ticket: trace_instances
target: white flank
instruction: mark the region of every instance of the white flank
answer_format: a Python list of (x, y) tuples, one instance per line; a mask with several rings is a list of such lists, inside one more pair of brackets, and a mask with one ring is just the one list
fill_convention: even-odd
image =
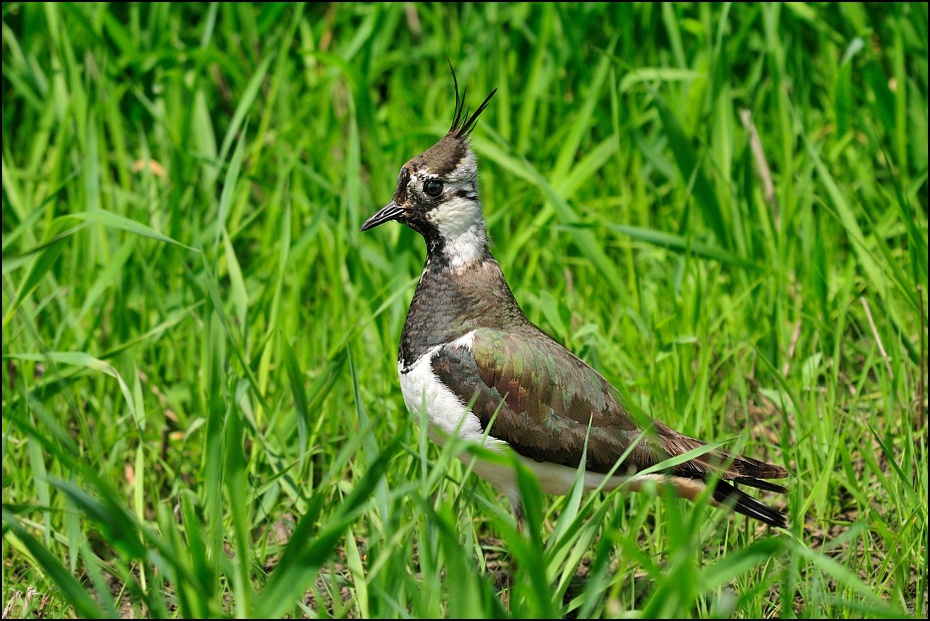
[[(431, 349), (419, 358), (405, 374), (402, 363), (398, 365), (401, 389), (408, 410), (419, 424), (421, 408), (425, 407), (429, 427), (428, 432), (430, 439), (442, 446), (447, 438), (457, 433), (459, 438), (498, 451), (504, 451), (508, 443), (491, 437), (485, 438), (480, 421), (470, 410), (464, 402), (444, 385), (432, 371), (431, 360), (442, 345)], [(512, 499), (516, 498), (515, 476), (512, 469), (479, 461), (473, 467), (476, 473), (504, 492)], [(448, 346), (471, 349), (474, 335), (473, 330), (452, 343)], [(459, 454), (459, 458), (466, 464), (472, 459), (466, 454)]]
[[(458, 435), (463, 439), (480, 443), (483, 435), (479, 419), (467, 408), (467, 404), (463, 402), (440, 381), (432, 371), (431, 359), (443, 345), (437, 345), (420, 357), (405, 374), (399, 363), (400, 382), (405, 404), (418, 422), (421, 408), (425, 406), (427, 418), (431, 427), (430, 432), (440, 431), (446, 436), (452, 435), (458, 428)], [(474, 333), (473, 331), (452, 342), (449, 346), (471, 349)]]

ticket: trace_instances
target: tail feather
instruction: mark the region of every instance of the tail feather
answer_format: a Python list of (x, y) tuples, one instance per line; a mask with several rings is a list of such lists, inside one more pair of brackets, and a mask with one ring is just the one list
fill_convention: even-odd
[(732, 479), (733, 483), (741, 484), (750, 487), (766, 491), (769, 491), (783, 494), (788, 492), (787, 488), (783, 486), (759, 479), (750, 477), (736, 477), (738, 478)]
[[(723, 479), (736, 482), (760, 489), (782, 493), (787, 490), (780, 486), (762, 481), (762, 479), (775, 479), (786, 478), (789, 474), (787, 470), (779, 466), (726, 451), (718, 449), (693, 460), (695, 466), (707, 473), (718, 472)], [(700, 443), (698, 447), (704, 444)]]
[[(765, 504), (749, 496), (727, 481), (720, 480), (716, 484), (713, 494), (714, 501), (720, 504), (732, 507), (734, 511), (760, 521), (773, 527), (788, 528), (786, 515), (781, 511)], [(771, 487), (753, 486), (763, 489), (771, 489), (771, 491), (779, 491), (771, 488), (778, 488), (782, 491), (788, 491), (784, 488), (758, 480), (752, 480), (757, 484), (761, 483)]]
[[(718, 449), (676, 466), (673, 471), (679, 478), (676, 486), (683, 495), (693, 499), (698, 486), (686, 483), (687, 480), (704, 482), (715, 474), (718, 478), (712, 496), (715, 503), (730, 507), (737, 512), (775, 527), (786, 528), (788, 524), (784, 513), (757, 500), (738, 489), (734, 484), (740, 484), (757, 489), (778, 493), (787, 493), (787, 487), (763, 480), (787, 478), (789, 474), (785, 468), (723, 450)], [(657, 426), (662, 447), (668, 455), (676, 455), (705, 446), (704, 442), (676, 432), (658, 422)]]
[[(732, 481), (761, 489), (783, 493), (787, 490), (783, 487), (760, 480), (788, 478), (789, 472), (782, 467), (721, 449), (717, 449), (677, 466), (674, 471), (681, 476), (699, 476), (703, 474), (718, 473), (721, 479)], [(706, 446), (705, 442), (679, 433), (660, 423), (655, 423), (661, 447), (667, 455), (673, 456)]]
[(630, 485), (631, 491), (640, 491), (648, 480), (659, 485), (670, 484), (679, 496), (691, 500), (695, 500), (706, 490), (707, 486), (713, 484), (714, 488), (712, 492), (712, 505), (725, 507), (774, 527), (787, 528), (788, 524), (785, 513), (753, 498), (740, 490), (729, 481), (721, 480), (714, 482), (707, 481), (702, 477), (672, 476), (660, 474), (651, 474), (638, 477), (634, 475)]

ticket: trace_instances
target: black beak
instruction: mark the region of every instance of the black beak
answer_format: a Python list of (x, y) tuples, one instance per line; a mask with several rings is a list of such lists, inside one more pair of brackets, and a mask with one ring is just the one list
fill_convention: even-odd
[(404, 209), (392, 201), (369, 218), (361, 227), (360, 231), (366, 231), (389, 221), (394, 220), (404, 212)]

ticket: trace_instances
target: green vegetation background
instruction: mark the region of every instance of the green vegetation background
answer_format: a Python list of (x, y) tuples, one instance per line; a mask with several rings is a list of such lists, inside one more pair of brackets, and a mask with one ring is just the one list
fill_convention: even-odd
[[(319, 4), (2, 4), (2, 343), (3, 603), (5, 616), (547, 616), (923, 617), (927, 616), (927, 4)], [(396, 342), (425, 252), (420, 238), (396, 225), (360, 235), (362, 220), (390, 199), (400, 164), (431, 145), (449, 127), (454, 101), (448, 56), (473, 109), (493, 87), (499, 89), (473, 135), (494, 251), (528, 316), (627, 391), (654, 416), (682, 431), (789, 467), (789, 495), (763, 499), (790, 512), (790, 532), (775, 532), (727, 512), (656, 495), (595, 494), (545, 498), (527, 481), (528, 529), (517, 534), (505, 501), (445, 451), (428, 442), (404, 409), (396, 378)]]

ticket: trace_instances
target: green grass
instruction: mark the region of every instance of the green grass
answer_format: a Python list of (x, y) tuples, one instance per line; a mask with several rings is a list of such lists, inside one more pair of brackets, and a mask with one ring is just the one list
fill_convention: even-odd
[[(7, 616), (282, 616), (389, 617), (538, 616), (927, 617), (927, 4), (592, 5), (4, 4), (2, 31), (3, 473), (3, 607)], [(527, 315), (625, 390), (653, 416), (689, 435), (722, 442), (791, 469), (788, 497), (764, 499), (790, 511), (791, 532), (773, 532), (731, 513), (658, 495), (591, 494), (544, 498), (527, 479), (527, 530), (518, 534), (506, 501), (455, 459), (456, 445), (440, 450), (421, 434), (399, 395), (395, 354), (405, 312), (426, 253), (421, 239), (398, 225), (359, 234), (362, 221), (391, 198), (399, 165), (431, 145), (450, 125), (454, 99), (447, 55), (473, 109), (493, 87), (499, 90), (473, 135), (494, 252)]]

